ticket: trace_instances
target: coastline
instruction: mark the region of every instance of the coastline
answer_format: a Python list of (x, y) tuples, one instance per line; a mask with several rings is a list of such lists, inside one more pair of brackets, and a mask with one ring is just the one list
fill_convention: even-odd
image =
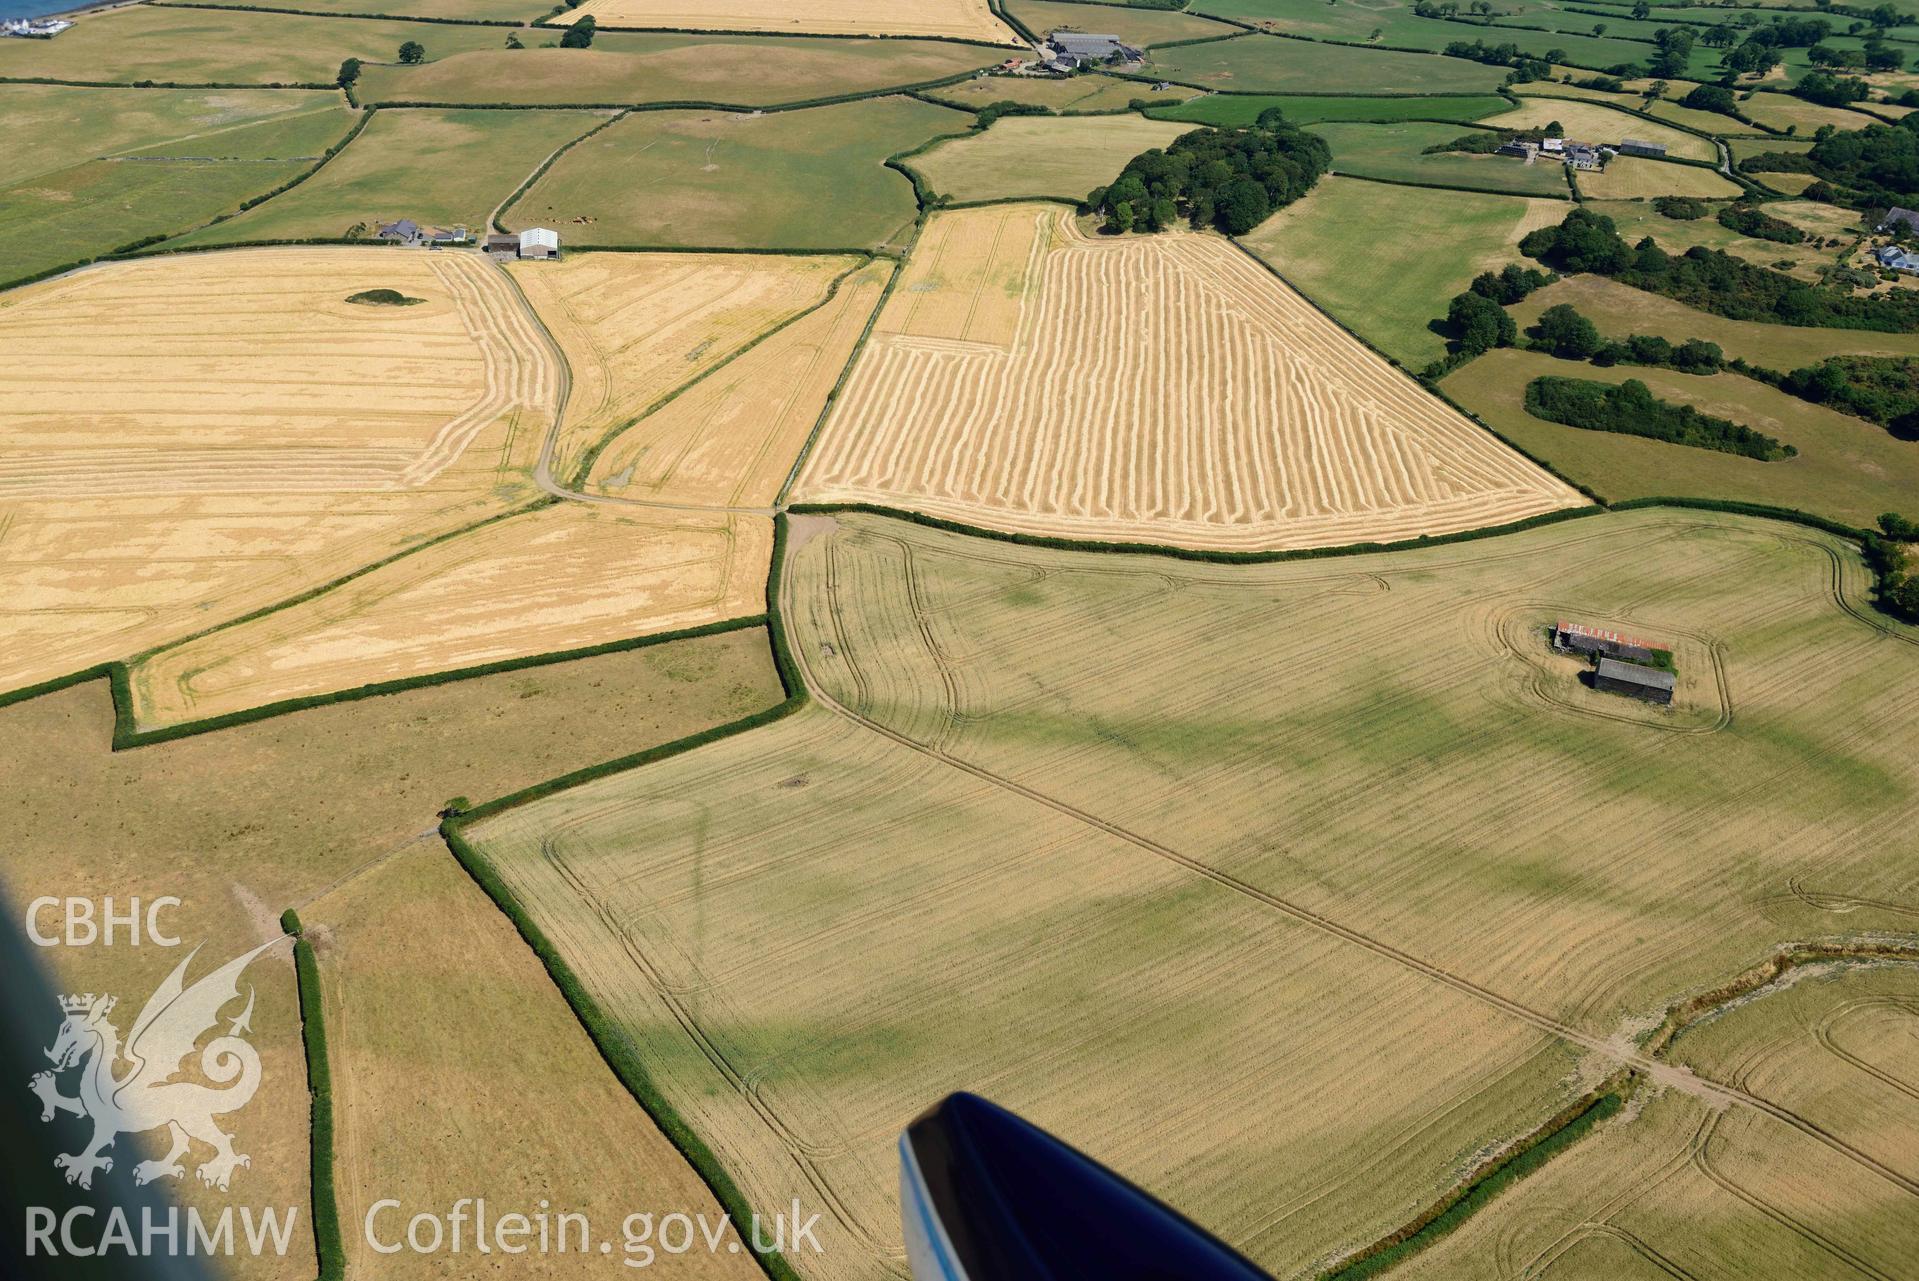
[[(71, 0), (23, 0), (19, 3), (0, 0), (0, 17), (9, 20), (23, 19), (48, 20), (60, 19), (71, 20), (107, 10), (133, 6), (142, 0), (80, 0), (79, 4)], [(42, 9), (42, 3), (57, 4), (60, 8)]]

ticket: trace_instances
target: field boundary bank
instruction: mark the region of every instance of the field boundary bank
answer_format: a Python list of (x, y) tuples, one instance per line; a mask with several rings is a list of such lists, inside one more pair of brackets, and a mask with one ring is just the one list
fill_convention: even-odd
[(279, 919), (282, 930), (294, 940), (293, 951), (310, 1109), (310, 1199), (319, 1281), (343, 1281), (345, 1257), (334, 1178), (334, 1121), (330, 1063), (316, 956), (295, 909), (287, 908)]
[(499, 220), (509, 210), (546, 174), (559, 159), (575, 147), (614, 125), (631, 113), (630, 109), (617, 111), (607, 119), (591, 127), (581, 134), (557, 147), (535, 167), (533, 171), (488, 215), (487, 224), (495, 233), (508, 234), (507, 228)]
[[(1612, 1077), (1543, 1124), (1479, 1166), (1457, 1185), (1401, 1228), (1356, 1251), (1319, 1273), (1316, 1281), (1364, 1281), (1391, 1269), (1442, 1239), (1513, 1184), (1528, 1176), (1619, 1112), (1646, 1078), (1638, 1069), (1628, 1068)], [(1670, 1005), (1662, 1021), (1644, 1042), (1644, 1053), (1660, 1058), (1687, 1030), (1774, 983), (1800, 966), (1893, 961), (1919, 965), (1919, 942), (1813, 943), (1785, 947), (1723, 984)]]
[[(446, 816), (438, 829), (449, 850), (465, 871), (511, 922), (542, 965), (609, 1068), (697, 1174), (737, 1226), (750, 1222), (753, 1208), (711, 1148), (660, 1093), (630, 1039), (609, 1019), (491, 863), (463, 835), (467, 826), (565, 789), (672, 757), (780, 721), (805, 706), (810, 698), (788, 645), (778, 607), (788, 523), (784, 515), (776, 516), (763, 619), (784, 699), (760, 711), (615, 760), (578, 770)], [(754, 1251), (754, 1257), (771, 1281), (802, 1281), (781, 1253)]]
[[(794, 314), (751, 336), (722, 359), (667, 391), (643, 408), (630, 420), (613, 428), (584, 452), (568, 483), (554, 482), (581, 498), (598, 500), (609, 496), (587, 494), (586, 489), (593, 467), (603, 453), (627, 432), (640, 425), (683, 395), (785, 330), (831, 305), (848, 279), (881, 259), (869, 252), (830, 280), (822, 297)], [(723, 508), (708, 508), (698, 504), (685, 504), (688, 510), (727, 510)]]
[(766, 615), (757, 613), (681, 629), (622, 639), (566, 650), (550, 651), (367, 684), (337, 691), (296, 697), (199, 720), (179, 722), (142, 731), (135, 724), (130, 683), (132, 665), (148, 655), (142, 654), (128, 660), (111, 660), (30, 685), (0, 692), (0, 709), (95, 680), (107, 679), (115, 712), (110, 751), (129, 750), (216, 731), (315, 708), (526, 669), (552, 665), (766, 625)]
[[(1350, 180), (1421, 189), (1460, 191), (1475, 194), (1510, 197), (1520, 199), (1545, 199), (1571, 202), (1574, 196), (1550, 193), (1523, 193), (1505, 189), (1392, 178), (1343, 171), (1335, 167), (1328, 171), (1333, 176)], [(1452, 124), (1461, 122), (1434, 121), (1429, 123)], [(1325, 122), (1365, 124), (1369, 122)], [(1486, 126), (1469, 125), (1469, 127), (1482, 128)]]

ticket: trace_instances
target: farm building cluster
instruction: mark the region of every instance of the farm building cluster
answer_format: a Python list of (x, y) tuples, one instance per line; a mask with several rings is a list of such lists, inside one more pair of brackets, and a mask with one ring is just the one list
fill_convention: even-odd
[(1034, 46), (1037, 57), (1031, 61), (1021, 58), (1011, 58), (1000, 64), (998, 70), (1003, 73), (1031, 76), (1067, 76), (1082, 70), (1106, 67), (1125, 69), (1138, 67), (1144, 60), (1144, 50), (1127, 44), (1117, 35), (1061, 30), (1050, 33), (1045, 43)]
[(1663, 656), (1669, 663), (1669, 651), (1617, 632), (1562, 620), (1553, 625), (1551, 644), (1556, 652), (1580, 657), (1593, 662), (1591, 677), (1593, 688), (1662, 705), (1670, 705), (1676, 686), (1676, 674), (1667, 666), (1660, 665)]
[[(1879, 266), (1896, 272), (1919, 275), (1919, 254), (1897, 244), (1888, 244), (1872, 250), (1872, 258)], [(1894, 205), (1874, 228), (1877, 233), (1892, 235), (1911, 235), (1919, 232), (1919, 213)]]
[(1494, 154), (1524, 159), (1528, 163), (1541, 159), (1561, 162), (1575, 171), (1600, 171), (1616, 154), (1658, 159), (1666, 158), (1667, 148), (1662, 144), (1628, 138), (1621, 141), (1617, 146), (1586, 143), (1548, 136), (1537, 139), (1514, 138), (1499, 146)]
[(10, 37), (37, 39), (49, 39), (74, 26), (72, 21), (58, 18), (19, 18), (6, 20), (0, 27), (0, 33)]
[[(467, 227), (427, 228), (412, 219), (403, 218), (396, 221), (376, 223), (375, 240), (410, 247), (435, 248), (470, 245), (476, 241)], [(482, 252), (492, 256), (525, 259), (549, 259), (559, 257), (559, 234), (551, 229), (535, 227), (518, 233), (487, 234), (477, 243)]]

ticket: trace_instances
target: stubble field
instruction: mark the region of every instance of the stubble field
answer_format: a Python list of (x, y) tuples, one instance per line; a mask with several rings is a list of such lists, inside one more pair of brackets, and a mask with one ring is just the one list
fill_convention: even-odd
[(770, 330), (823, 301), (837, 279), (854, 268), (857, 260), (837, 256), (678, 254), (580, 254), (555, 262), (519, 262), (509, 268), (566, 356), (573, 380), (565, 414), (551, 453), (552, 471), (564, 483), (573, 483), (588, 459), (609, 439), (661, 405), (662, 400), (731, 359)]
[[(326, 248), (240, 251), (113, 264), (8, 294), (0, 306), (0, 333), (10, 348), (38, 353), (2, 374), (6, 451), (0, 454), (0, 581), (11, 661), (0, 665), (0, 690), (53, 677), (211, 626), (526, 501), (534, 492), (526, 473), (550, 419), (557, 374), (506, 279), (475, 256)], [(384, 286), (424, 300), (409, 308), (347, 304), (350, 294)]]
[(765, 518), (602, 508), (565, 502), (509, 517), (392, 562), (314, 598), (144, 657), (130, 671), (131, 706), (141, 728), (201, 719), (291, 699), (535, 655), (571, 650), (750, 616), (762, 611), (772, 529)]
[(1689, 196), (1705, 199), (1734, 198), (1741, 194), (1742, 189), (1712, 169), (1621, 155), (1610, 161), (1602, 171), (1576, 173), (1576, 180), (1583, 195), (1594, 200), (1642, 200), (1666, 195)]
[(1584, 501), (1427, 394), (1228, 244), (1195, 234), (1096, 242), (1055, 206), (1005, 205), (941, 213), (931, 221), (794, 490), (801, 501), (889, 503), (1010, 531), (1233, 549), (1318, 546), (1409, 537), (1508, 522)]
[(841, 35), (921, 35), (1009, 44), (1016, 42), (1013, 32), (995, 16), (986, 0), (832, 0), (831, 5), (795, 6), (780, 0), (588, 0), (573, 11), (573, 21), (591, 14), (602, 27), (795, 32)]
[(776, 501), (895, 268), (877, 260), (839, 279), (834, 297), (758, 343), (618, 431), (592, 461), (582, 488), (593, 495), (638, 502), (769, 508)]
[[(1862, 606), (1868, 575), (1845, 543), (1799, 529), (1708, 513), (1650, 511), (1597, 516), (1482, 543), (1328, 562), (1230, 568), (996, 546), (869, 516), (795, 522), (784, 618), (815, 704), (778, 724), (502, 813), (468, 832), (650, 1065), (660, 1088), (758, 1204), (811, 1195), (829, 1204), (835, 1245), (812, 1275), (867, 1276), (897, 1254), (891, 1139), (915, 1112), (962, 1083), (1009, 1103), (1177, 1203), (1280, 1275), (1314, 1271), (1405, 1222), (1478, 1161), (1625, 1067), (1647, 1077), (1637, 1103), (1494, 1206), (1498, 1210), (1585, 1160), (1601, 1163), (1596, 1193), (1559, 1186), (1522, 1234), (1459, 1232), (1457, 1275), (1487, 1275), (1497, 1258), (1532, 1261), (1618, 1190), (1739, 1276), (1816, 1253), (1822, 1234), (1886, 1272), (1911, 1253), (1919, 1188), (1881, 1177), (1868, 1135), (1820, 1132), (1702, 1058), (1690, 1077), (1640, 1046), (1671, 1003), (1715, 989), (1793, 940), (1909, 931), (1919, 774), (1905, 745), (1919, 687), (1919, 632), (1886, 625)], [(1589, 690), (1545, 645), (1545, 626), (1567, 615), (1669, 641), (1682, 668), (1679, 703), (1662, 711)], [(1708, 1175), (1653, 1189), (1642, 1162), (1603, 1174), (1618, 1148), (1691, 1142), (1705, 1116), (1720, 1117)]]

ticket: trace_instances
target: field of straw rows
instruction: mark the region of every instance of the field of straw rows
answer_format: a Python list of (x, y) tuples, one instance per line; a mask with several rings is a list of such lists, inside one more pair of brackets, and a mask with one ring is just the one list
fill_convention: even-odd
[(576, 10), (576, 17), (591, 14), (602, 27), (664, 28), (856, 35), (901, 35), (946, 37), (1006, 44), (1016, 42), (1013, 32), (993, 15), (987, 0), (832, 0), (828, 3), (793, 4), (790, 0), (588, 0)]
[[(1654, 1083), (1572, 1154), (1590, 1172), (1514, 1221), (1498, 1216), (1432, 1276), (1535, 1275), (1584, 1236), (1578, 1259), (1635, 1239), (1691, 1276), (1756, 1276), (1777, 1256), (1819, 1275), (1822, 1243), (1839, 1243), (1869, 1276), (1902, 1276), (1919, 1252), (1919, 1097), (1895, 1050), (1911, 1021), (1840, 1023), (1823, 1049), (1775, 996), (1745, 1006), (1762, 1040), (1790, 1043), (1804, 1069), (1772, 1072), (1733, 1043), (1681, 1038), (1672, 1058), (1636, 1050), (1672, 1002), (1724, 983), (1789, 942), (1907, 932), (1919, 772), (1906, 743), (1919, 705), (1919, 635), (1862, 616), (1866, 572), (1836, 539), (1737, 517), (1654, 511), (1606, 515), (1460, 547), (1261, 567), (1174, 567), (1159, 559), (1005, 547), (868, 516), (796, 521), (783, 612), (815, 702), (786, 721), (500, 814), (470, 831), (647, 1064), (651, 1078), (758, 1205), (801, 1199), (831, 1212), (814, 1278), (872, 1278), (899, 1267), (893, 1138), (945, 1090), (974, 1088), (1063, 1133), (1185, 1208), (1281, 1276), (1308, 1275), (1407, 1221), (1503, 1144), (1530, 1132), (1629, 1062)], [(1684, 673), (1673, 711), (1636, 707), (1590, 690), (1544, 645), (1544, 627), (1568, 611), (1669, 641)], [(1811, 1129), (1768, 1109), (1803, 1107)], [(1725, 1089), (1675, 1071), (1695, 1063)]]
[(1295, 548), (1401, 538), (1500, 524), (1585, 501), (1432, 396), (1353, 339), (1250, 259), (1217, 238), (1178, 234), (1110, 242), (1087, 240), (1057, 206), (1006, 205), (934, 216), (794, 491), (804, 501), (868, 501), (901, 505), (1000, 529), (1073, 537), (1157, 541), (1220, 549)]

